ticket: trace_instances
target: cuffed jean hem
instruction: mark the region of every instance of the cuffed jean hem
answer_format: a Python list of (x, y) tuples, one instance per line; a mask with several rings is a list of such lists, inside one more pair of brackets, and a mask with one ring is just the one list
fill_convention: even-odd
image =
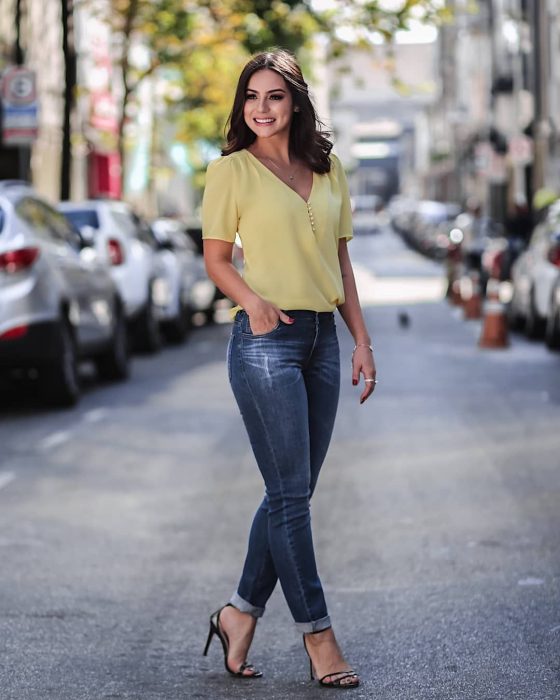
[(251, 604), (239, 596), (239, 595), (236, 591), (228, 602), (241, 612), (247, 613), (256, 618), (261, 618), (264, 614), (265, 608), (255, 606)]
[(309, 622), (296, 622), (295, 625), (298, 632), (305, 634), (324, 631), (332, 626), (331, 623), (330, 617), (328, 615), (318, 620)]

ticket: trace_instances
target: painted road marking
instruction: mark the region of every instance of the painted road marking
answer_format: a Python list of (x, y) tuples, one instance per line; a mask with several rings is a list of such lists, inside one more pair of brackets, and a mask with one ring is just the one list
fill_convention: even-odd
[(82, 420), (87, 423), (96, 423), (100, 421), (107, 416), (107, 410), (103, 408), (93, 409), (88, 411), (83, 415)]
[(39, 442), (39, 448), (42, 450), (49, 450), (60, 445), (69, 440), (71, 436), (69, 431), (57, 431), (48, 436)]
[(0, 472), (0, 489), (4, 488), (5, 487), (13, 481), (16, 479), (15, 474), (11, 472)]
[(445, 296), (446, 280), (441, 276), (427, 276), (412, 278), (404, 276), (385, 277), (377, 276), (362, 264), (354, 263), (354, 274), (361, 304), (367, 306), (409, 303), (408, 304), (431, 302), (441, 302)]
[(540, 578), (530, 576), (525, 578), (518, 581), (518, 586), (539, 586), (544, 584), (544, 580)]

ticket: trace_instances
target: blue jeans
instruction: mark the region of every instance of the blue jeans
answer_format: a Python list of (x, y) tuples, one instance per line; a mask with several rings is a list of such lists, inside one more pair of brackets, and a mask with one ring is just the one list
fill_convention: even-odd
[(303, 633), (324, 630), (331, 625), (316, 565), (311, 532), (310, 501), (330, 441), (338, 403), (340, 378), (339, 350), (333, 313), (298, 310), (285, 312), (296, 320), (291, 326), (281, 322), (271, 331), (262, 335), (252, 334), (247, 314), (243, 311), (237, 312), (228, 349), (228, 369), (230, 382), (247, 430), (254, 454), (265, 483), (265, 496), (254, 517), (249, 538), (248, 550), (240, 583), (230, 602), (241, 611), (260, 618), (278, 579), (297, 627)]

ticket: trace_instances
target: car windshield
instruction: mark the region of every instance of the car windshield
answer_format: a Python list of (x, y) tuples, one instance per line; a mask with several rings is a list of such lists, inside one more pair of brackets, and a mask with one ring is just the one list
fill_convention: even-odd
[(444, 221), (448, 218), (448, 212), (444, 203), (433, 201), (424, 201), (419, 203), (418, 212), (419, 216), (425, 220), (434, 223), (438, 223)]
[(74, 209), (63, 211), (64, 216), (79, 230), (86, 226), (91, 227), (95, 229), (99, 229), (99, 220), (97, 212), (93, 209)]

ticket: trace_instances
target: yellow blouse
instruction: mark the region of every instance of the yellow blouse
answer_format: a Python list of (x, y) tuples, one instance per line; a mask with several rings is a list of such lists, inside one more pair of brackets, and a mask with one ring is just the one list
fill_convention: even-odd
[(243, 277), (249, 287), (261, 297), (285, 310), (305, 309), (315, 311), (331, 311), (345, 301), (338, 253), (339, 238), (352, 239), (351, 205), (345, 173), (338, 158), (331, 154), (331, 172), (321, 175), (314, 172), (312, 188), (307, 202), (247, 150), (242, 150), (211, 162), (208, 167), (202, 209), (203, 238), (234, 242), (238, 232), (243, 246), (244, 260)]

